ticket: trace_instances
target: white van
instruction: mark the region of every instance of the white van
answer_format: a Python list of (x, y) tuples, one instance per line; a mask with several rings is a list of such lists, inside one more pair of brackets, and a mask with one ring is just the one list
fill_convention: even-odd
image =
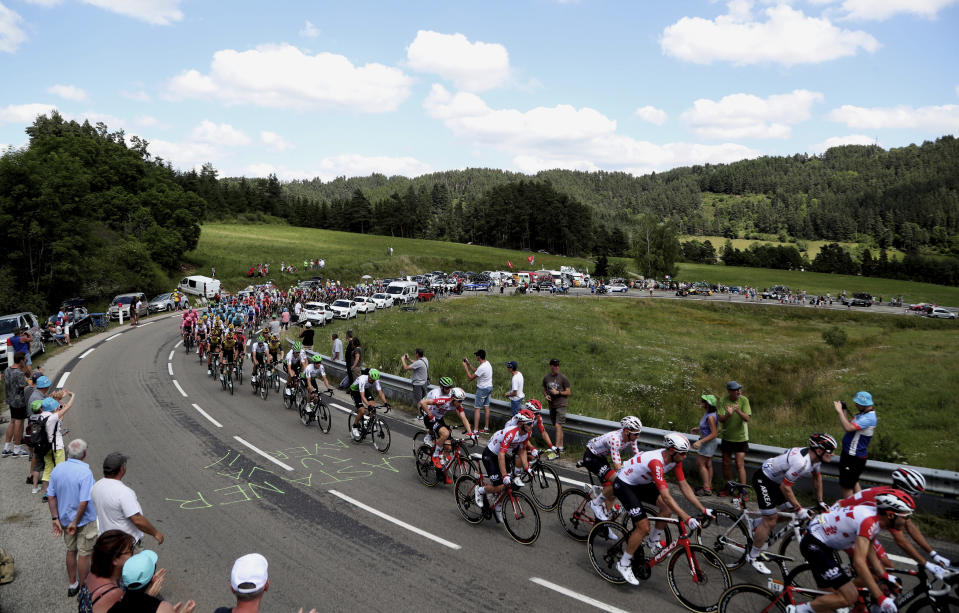
[(394, 281), (389, 284), (387, 288), (386, 293), (391, 295), (394, 299), (394, 303), (399, 302), (407, 304), (417, 301), (418, 295), (418, 283), (410, 281)]
[(201, 276), (190, 276), (182, 279), (178, 286), (179, 290), (185, 293), (210, 298), (220, 292), (220, 281), (209, 277)]

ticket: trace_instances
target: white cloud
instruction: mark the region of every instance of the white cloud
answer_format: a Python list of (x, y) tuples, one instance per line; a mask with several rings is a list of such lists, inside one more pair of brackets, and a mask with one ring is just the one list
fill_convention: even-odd
[(645, 120), (658, 126), (661, 125), (667, 121), (668, 117), (667, 113), (661, 109), (649, 105), (638, 108), (635, 112), (636, 115)]
[(317, 38), (320, 34), (320, 29), (318, 28), (307, 19), (303, 28), (299, 32), (300, 36), (311, 38)]
[(861, 134), (851, 134), (844, 136), (839, 136), (827, 138), (824, 142), (818, 143), (810, 146), (810, 150), (817, 153), (824, 152), (830, 148), (845, 145), (870, 145), (875, 144), (875, 138)]
[(272, 151), (280, 152), (294, 148), (294, 145), (285, 140), (277, 133), (269, 131), (260, 131), (260, 140)]
[(693, 108), (683, 113), (682, 117), (700, 137), (721, 139), (768, 138), (788, 138), (791, 134), (791, 126), (809, 118), (812, 104), (824, 100), (821, 93), (804, 90), (795, 90), (787, 94), (772, 95), (764, 99), (754, 95), (741, 93), (726, 96), (718, 101), (699, 99), (694, 102)]
[(264, 45), (244, 52), (228, 49), (218, 51), (214, 54), (209, 75), (189, 69), (169, 81), (168, 97), (172, 99), (193, 98), (217, 98), (229, 104), (251, 103), (260, 106), (276, 108), (309, 109), (321, 107), (336, 107), (373, 113), (392, 111), (409, 96), (411, 79), (399, 69), (375, 63), (355, 67), (345, 56), (330, 53), (308, 54), (291, 45)]
[(907, 13), (931, 19), (935, 18), (940, 10), (954, 4), (959, 0), (845, 0), (842, 5), (842, 9), (847, 12), (846, 19), (872, 20), (884, 20), (900, 13)]
[(218, 149), (209, 143), (191, 142), (178, 143), (162, 140), (150, 140), (148, 150), (154, 158), (160, 158), (171, 163), (176, 168), (195, 168), (207, 162), (213, 162), (221, 157)]
[(156, 25), (168, 25), (183, 18), (183, 13), (179, 10), (180, 0), (83, 0), (83, 2), (106, 10)]
[(27, 40), (26, 33), (21, 29), (19, 24), (23, 21), (20, 15), (0, 3), (0, 52), (14, 53), (20, 45)]
[(50, 113), (57, 109), (54, 105), (39, 103), (29, 103), (31, 104), (9, 105), (5, 107), (0, 107), (0, 123), (29, 124), (33, 122), (37, 116)]
[(407, 58), (409, 67), (417, 71), (435, 74), (453, 82), (458, 89), (470, 91), (483, 91), (502, 85), (510, 78), (509, 56), (504, 46), (494, 43), (486, 43), (479, 41), (472, 43), (462, 34), (444, 34), (432, 31), (420, 30), (414, 40), (407, 48)]
[(423, 106), (429, 115), (440, 120), (456, 135), (476, 143), (503, 150), (512, 155), (514, 166), (526, 173), (549, 168), (600, 169), (623, 170), (637, 174), (693, 163), (728, 162), (759, 155), (758, 151), (736, 144), (705, 145), (684, 143), (655, 144), (616, 134), (617, 123), (594, 109), (559, 105), (552, 107), (538, 107), (525, 112), (514, 109), (492, 109), (475, 94), (461, 92), (454, 95), (435, 83)]
[(25, 0), (28, 4), (32, 4), (49, 8), (61, 4), (63, 0)]
[(72, 85), (54, 85), (47, 89), (48, 92), (66, 99), (76, 101), (83, 101), (87, 99), (87, 93), (82, 89)]
[(959, 133), (959, 105), (928, 106), (916, 108), (907, 106), (887, 107), (861, 107), (850, 105), (844, 105), (828, 114), (830, 120), (842, 123), (853, 129), (920, 129), (933, 132)]
[(816, 63), (854, 55), (861, 49), (873, 53), (880, 47), (878, 41), (866, 32), (840, 29), (825, 18), (808, 17), (801, 11), (784, 4), (778, 4), (765, 9), (766, 21), (759, 21), (751, 14), (752, 0), (734, 0), (728, 4), (729, 13), (710, 20), (697, 17), (684, 17), (664, 30), (661, 42), (663, 52), (678, 59), (699, 64), (709, 64), (715, 61), (726, 61), (741, 65), (764, 63), (777, 63), (788, 66), (807, 63)]
[(121, 96), (128, 99), (141, 102), (149, 102), (151, 99), (149, 95), (145, 91), (141, 90), (131, 91), (121, 90), (120, 93)]
[(265, 177), (270, 174), (275, 174), (280, 180), (308, 179), (316, 177), (326, 181), (342, 176), (364, 176), (373, 173), (380, 173), (390, 176), (397, 175), (413, 177), (434, 171), (430, 165), (410, 157), (365, 156), (354, 153), (322, 158), (318, 164), (308, 169), (295, 169), (264, 163), (250, 165), (237, 175)]
[(191, 137), (195, 141), (207, 143), (214, 145), (229, 146), (243, 146), (250, 144), (250, 139), (242, 132), (227, 124), (217, 124), (208, 120), (204, 120), (193, 129)]

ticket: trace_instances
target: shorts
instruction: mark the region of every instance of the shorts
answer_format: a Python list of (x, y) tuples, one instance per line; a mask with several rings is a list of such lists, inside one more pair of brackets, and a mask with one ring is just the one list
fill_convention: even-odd
[(839, 483), (841, 488), (848, 489), (853, 489), (858, 482), (859, 478), (865, 467), (868, 458), (860, 458), (843, 453), (840, 457), (839, 470)]
[(415, 384), (412, 386), (413, 398), (414, 404), (417, 404), (425, 397), (428, 390), (428, 385), (424, 384)]
[(747, 441), (737, 442), (724, 440), (720, 444), (720, 448), (723, 453), (731, 455), (738, 453), (743, 453), (748, 452), (749, 446)]
[(521, 398), (517, 399), (510, 397), (510, 407), (512, 415), (514, 416), (522, 409), (525, 402), (525, 398)]
[(719, 445), (720, 440), (717, 438), (713, 438), (700, 446), (697, 451), (698, 455), (705, 458), (711, 458), (714, 456)]
[(49, 482), (51, 472), (55, 466), (63, 463), (66, 461), (64, 449), (56, 449), (55, 451), (46, 453), (43, 459), (45, 465), (41, 477), (41, 481)]
[(68, 552), (77, 552), (81, 556), (88, 556), (92, 555), (93, 548), (98, 536), (97, 521), (91, 521), (86, 524), (78, 527), (76, 532), (72, 535), (68, 534), (64, 529), (63, 538)]
[(438, 438), (440, 429), (445, 428), (449, 431), (449, 426), (445, 423), (444, 418), (434, 419), (433, 416), (427, 413), (423, 417), (424, 424), (427, 430), (433, 434), (434, 438)]
[(11, 406), (9, 407), (11, 419), (16, 420), (24, 420), (28, 418), (27, 410), (26, 406), (17, 408)]
[(481, 407), (489, 407), (493, 387), (477, 387), (474, 399), (474, 407), (478, 408)]
[(653, 483), (636, 485), (631, 485), (617, 478), (613, 484), (613, 488), (614, 494), (619, 500), (628, 513), (635, 521), (639, 521), (647, 517), (643, 503), (654, 505), (659, 497), (659, 490)]
[(822, 589), (830, 588), (837, 589), (844, 585), (852, 580), (834, 554), (834, 550), (824, 544), (808, 532), (800, 541), (800, 550), (803, 556), (810, 565), (818, 587)]
[[(46, 463), (44, 457), (39, 455), (40, 454), (33, 453), (33, 459), (34, 463), (31, 472), (37, 472), (42, 474), (45, 470)], [(32, 446), (31, 451), (32, 453)]]
[(490, 483), (495, 486), (501, 485), (503, 480), (498, 461), (498, 455), (485, 448), (482, 455), (482, 461)]
[(584, 453), (582, 464), (591, 473), (598, 476), (603, 483), (607, 480), (607, 475), (613, 470), (609, 463), (608, 459), (597, 455), (588, 449)]
[[(350, 394), (354, 402), (354, 406), (357, 410), (364, 405), (359, 391), (350, 389)], [(366, 399), (369, 401), (373, 401), (372, 390), (366, 390)]]
[(764, 516), (776, 514), (779, 506), (787, 503), (787, 502), (779, 484), (767, 477), (761, 468), (754, 473), (752, 480), (753, 487), (757, 496), (757, 503), (761, 512)]
[(549, 414), (551, 421), (552, 425), (556, 426), (557, 424), (562, 425), (566, 423), (567, 410), (567, 406), (557, 407), (555, 408), (551, 406), (549, 409)]

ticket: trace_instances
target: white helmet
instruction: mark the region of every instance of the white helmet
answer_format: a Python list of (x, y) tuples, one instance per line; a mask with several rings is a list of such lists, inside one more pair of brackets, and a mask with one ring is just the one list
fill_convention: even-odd
[(461, 401), (465, 399), (466, 394), (463, 389), (458, 387), (454, 387), (451, 391), (451, 397), (457, 401)]
[(664, 440), (665, 449), (674, 449), (679, 452), (684, 453), (688, 452), (690, 448), (690, 444), (688, 439), (684, 434), (673, 432), (665, 435)]
[(891, 492), (881, 494), (875, 497), (875, 501), (877, 509), (882, 510), (893, 510), (897, 515), (907, 516), (912, 514), (915, 509), (915, 503), (911, 497), (907, 494), (896, 489)]
[(630, 416), (623, 417), (620, 421), (620, 426), (624, 429), (639, 433), (642, 429), (642, 425), (641, 421), (638, 417)]
[(914, 469), (905, 467), (899, 467), (893, 471), (892, 476), (893, 486), (913, 496), (917, 496), (923, 492), (926, 486), (925, 479), (923, 475)]

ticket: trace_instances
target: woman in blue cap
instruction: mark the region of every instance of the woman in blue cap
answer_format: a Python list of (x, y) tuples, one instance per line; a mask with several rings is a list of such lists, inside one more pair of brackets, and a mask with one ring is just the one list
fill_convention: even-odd
[[(44, 466), (41, 478), (41, 484), (45, 492), (52, 471), (55, 466), (66, 461), (62, 432), (61, 420), (71, 406), (75, 396), (74, 392), (69, 392), (69, 398), (63, 405), (55, 397), (49, 396), (41, 402), (41, 419), (46, 418), (46, 431), (48, 440), (52, 442), (52, 449), (46, 453), (43, 459)], [(42, 498), (46, 501), (47, 495)]]
[(867, 447), (875, 433), (877, 418), (871, 394), (865, 391), (859, 391), (853, 399), (857, 409), (857, 414), (850, 420), (846, 415), (847, 408), (845, 402), (835, 400), (834, 407), (846, 433), (843, 438), (840, 459), (839, 481), (843, 499), (860, 491), (859, 478), (865, 467), (868, 455)]

